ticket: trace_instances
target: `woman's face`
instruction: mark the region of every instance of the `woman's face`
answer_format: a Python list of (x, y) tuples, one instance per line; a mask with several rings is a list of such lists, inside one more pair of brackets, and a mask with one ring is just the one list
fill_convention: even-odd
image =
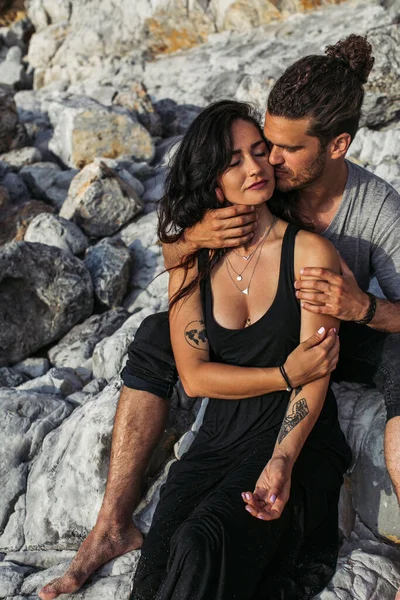
[[(230, 165), (220, 177), (218, 182), (224, 198), (232, 204), (252, 205), (256, 206), (265, 202), (271, 198), (274, 188), (274, 170), (269, 161), (269, 153), (265, 142), (256, 126), (248, 121), (238, 120), (232, 124), (232, 134), (233, 150)], [(220, 200), (224, 200), (219, 192)]]

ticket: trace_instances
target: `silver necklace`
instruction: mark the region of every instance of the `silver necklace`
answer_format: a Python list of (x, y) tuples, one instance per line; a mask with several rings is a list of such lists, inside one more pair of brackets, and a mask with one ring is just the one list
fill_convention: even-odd
[(253, 256), (256, 252), (258, 248), (263, 241), (267, 236), (269, 234), (269, 230), (264, 233), (264, 234), (253, 251), (250, 254), (246, 255), (242, 255), (237, 252), (234, 250), (232, 250), (233, 253), (241, 258), (246, 261), (250, 261)]
[[(274, 226), (277, 220), (275, 216), (270, 226), (266, 231), (257, 245), (255, 249), (251, 254), (247, 255), (246, 261), (247, 261), (245, 266), (241, 272), (237, 271), (233, 266), (230, 260), (228, 255), (225, 256), (229, 264), (230, 269), (236, 274), (236, 280), (240, 282), (243, 279), (243, 275), (250, 263), (252, 259), (259, 247), (266, 239), (270, 233)], [(243, 257), (242, 255), (239, 255), (233, 251), (237, 255)]]

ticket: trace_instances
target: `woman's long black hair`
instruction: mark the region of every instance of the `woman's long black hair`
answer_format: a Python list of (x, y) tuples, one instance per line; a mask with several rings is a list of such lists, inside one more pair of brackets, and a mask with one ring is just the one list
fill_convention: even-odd
[[(259, 116), (255, 108), (246, 103), (226, 100), (213, 103), (202, 110), (189, 127), (177, 151), (172, 160), (166, 180), (164, 195), (159, 204), (158, 237), (163, 244), (175, 243), (183, 238), (186, 230), (201, 221), (207, 210), (221, 207), (216, 195), (218, 179), (230, 164), (233, 150), (231, 129), (235, 121), (242, 120), (253, 124), (259, 130), (261, 138), (265, 139), (260, 124)], [(182, 286), (170, 301), (170, 308), (177, 302), (194, 291), (197, 287), (210, 273), (213, 268), (227, 250), (223, 248), (208, 254), (207, 260), (201, 261), (197, 278), (188, 284), (185, 284), (187, 272), (196, 262), (200, 251), (195, 252), (186, 257), (178, 267), (184, 269), (185, 275)], [(296, 211), (294, 201), (275, 192), (268, 205), (271, 212), (287, 221), (303, 225)]]

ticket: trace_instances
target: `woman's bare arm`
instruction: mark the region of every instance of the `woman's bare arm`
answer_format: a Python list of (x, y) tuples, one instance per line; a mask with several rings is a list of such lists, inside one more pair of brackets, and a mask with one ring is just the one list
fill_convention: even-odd
[[(289, 401), (288, 406), (276, 443), (273, 455), (260, 477), (255, 488), (255, 497), (250, 493), (248, 498), (244, 498), (250, 505), (248, 510), (255, 516), (265, 519), (274, 519), (280, 516), (289, 496), (291, 470), (307, 438), (318, 418), (323, 406), (329, 382), (329, 375), (293, 390)], [(296, 269), (296, 275), (307, 260), (318, 261), (318, 266), (330, 269), (335, 272), (339, 272), (339, 258), (337, 252), (329, 242), (312, 234), (304, 232), (299, 232), (295, 255)], [(318, 323), (327, 328), (332, 327), (338, 328), (339, 322), (332, 317), (326, 315), (322, 322), (314, 317), (323, 315), (316, 315), (301, 308), (301, 341), (308, 337)]]

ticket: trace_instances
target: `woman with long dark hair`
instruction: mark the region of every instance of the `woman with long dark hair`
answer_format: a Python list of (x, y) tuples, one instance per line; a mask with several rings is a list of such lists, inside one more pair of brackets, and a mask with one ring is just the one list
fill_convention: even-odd
[[(171, 244), (183, 237), (185, 230), (201, 220), (206, 210), (226, 203), (254, 205), (258, 226), (250, 245), (230, 250), (196, 252), (170, 270), (170, 332), (176, 363), (184, 388), (190, 396), (209, 396), (202, 427), (186, 455), (172, 465), (143, 548), (135, 578), (133, 599), (140, 600), (192, 600), (309, 599), (325, 586), (335, 569), (338, 547), (337, 506), (343, 474), (349, 464), (351, 454), (338, 424), (336, 404), (327, 377), (293, 390), (285, 369), (285, 360), (295, 347), (320, 327), (338, 327), (335, 319), (302, 310), (295, 296), (294, 284), (303, 265), (311, 264), (338, 271), (338, 255), (330, 243), (309, 231), (299, 230), (296, 214), (286, 210), (281, 199), (274, 195), (274, 171), (268, 161), (268, 148), (256, 116), (247, 104), (221, 100), (202, 111), (189, 128), (173, 161), (160, 207), (159, 232), (168, 265), (174, 250)], [(265, 393), (265, 381), (260, 375), (263, 367), (280, 369), (283, 388), (275, 393)]]

